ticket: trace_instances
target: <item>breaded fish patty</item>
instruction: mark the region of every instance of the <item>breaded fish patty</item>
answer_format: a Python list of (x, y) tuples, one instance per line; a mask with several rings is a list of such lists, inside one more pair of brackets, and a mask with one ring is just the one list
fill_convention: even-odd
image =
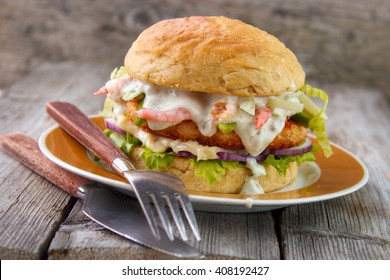
[[(210, 137), (202, 135), (193, 121), (186, 120), (178, 124), (161, 130), (151, 130), (146, 123), (140, 126), (141, 129), (148, 132), (175, 140), (178, 139), (182, 141), (195, 141), (202, 145), (209, 146), (217, 146), (224, 149), (235, 150), (246, 150), (239, 136), (234, 131), (228, 134), (224, 134), (218, 130), (215, 134)], [(290, 120), (287, 120), (283, 129), (269, 145), (266, 149), (275, 149), (288, 148), (296, 146), (303, 142), (307, 134), (307, 129)], [(137, 109), (137, 105), (129, 101), (126, 105), (125, 115), (133, 122), (137, 121), (134, 113)]]
[[(162, 130), (152, 130), (146, 125), (142, 126), (142, 129), (151, 133), (169, 138), (174, 140), (178, 139), (184, 141), (195, 141), (202, 145), (211, 146), (217, 146), (224, 149), (237, 150), (243, 150), (245, 149), (239, 136), (234, 131), (229, 134), (224, 134), (218, 130), (215, 134), (210, 137), (207, 137), (201, 134), (194, 122), (190, 121), (184, 121), (179, 124)], [(299, 145), (305, 138), (307, 134), (306, 130), (307, 129), (288, 119), (282, 131), (270, 144), (266, 149), (275, 149), (288, 148)]]

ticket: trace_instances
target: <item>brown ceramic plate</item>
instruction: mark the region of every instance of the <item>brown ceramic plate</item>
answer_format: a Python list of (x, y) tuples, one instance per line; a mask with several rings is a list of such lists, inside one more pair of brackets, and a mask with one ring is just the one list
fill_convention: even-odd
[[(320, 151), (316, 155), (316, 162), (300, 166), (298, 179), (296, 183), (276, 192), (258, 195), (226, 194), (221, 194), (201, 192), (190, 192), (190, 196), (196, 210), (219, 212), (245, 212), (264, 211), (284, 207), (289, 205), (321, 201), (338, 197), (354, 192), (366, 184), (369, 175), (366, 167), (358, 158), (338, 145), (332, 144), (334, 154), (327, 160)], [(85, 148), (81, 145), (62, 129), (57, 126), (48, 129), (40, 136), (39, 143), (41, 151), (53, 162), (70, 171), (93, 180), (110, 186), (129, 195), (133, 195), (132, 188), (124, 179), (100, 166), (90, 159)], [(91, 117), (103, 130), (104, 128), (103, 117)]]

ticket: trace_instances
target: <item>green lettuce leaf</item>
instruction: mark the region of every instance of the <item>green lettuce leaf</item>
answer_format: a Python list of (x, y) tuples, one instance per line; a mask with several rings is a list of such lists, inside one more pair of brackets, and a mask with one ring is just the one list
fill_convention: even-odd
[(141, 156), (149, 170), (162, 170), (167, 168), (172, 164), (173, 160), (176, 155), (172, 152), (158, 153), (152, 151), (146, 148), (144, 152), (141, 155)]
[[(323, 91), (319, 89), (311, 87), (311, 86), (306, 84), (300, 89), (304, 94), (300, 96), (300, 100), (305, 106), (305, 113), (311, 115), (311, 118), (308, 123), (308, 127), (313, 133), (317, 138), (320, 145), (326, 157), (330, 157), (333, 153), (327, 134), (325, 125), (325, 121), (327, 118), (325, 111), (327, 107), (328, 101), (328, 95)], [(306, 97), (315, 97), (320, 98), (323, 102), (323, 107), (319, 108), (315, 103)]]
[(238, 167), (240, 163), (238, 162), (234, 162), (218, 160), (202, 160), (198, 161), (195, 159), (190, 159), (191, 165), (195, 167), (195, 175), (200, 177), (204, 177), (210, 185), (214, 182), (221, 179), (225, 174), (226, 173), (226, 169), (230, 169), (230, 170), (234, 169)]
[(302, 164), (303, 162), (310, 161), (315, 161), (315, 157), (314, 153), (318, 151), (319, 147), (318, 146), (314, 146), (312, 150), (309, 152), (301, 155), (289, 156), (280, 156), (268, 155), (266, 159), (262, 162), (259, 164), (268, 164), (274, 167), (277, 171), (280, 176), (285, 176), (288, 169), (289, 164), (295, 161), (296, 161), (298, 165)]
[(124, 152), (127, 154), (130, 153), (131, 150), (133, 146), (138, 146), (142, 145), (142, 142), (137, 138), (128, 133), (126, 135), (122, 135), (115, 132), (109, 129), (105, 129), (104, 132), (112, 142)]
[[(175, 154), (172, 152), (158, 153), (154, 152), (147, 148), (145, 150), (141, 155), (142, 158), (146, 166), (151, 170), (162, 170), (168, 167), (172, 164)], [(127, 154), (130, 153), (131, 149), (136, 146), (141, 146), (142, 142), (137, 138), (129, 133), (122, 135), (115, 132), (109, 129), (105, 129), (104, 132), (114, 144)]]
[(136, 137), (129, 133), (127, 133), (125, 137), (126, 138), (126, 142), (135, 146), (141, 146), (142, 144), (141, 140), (140, 140)]

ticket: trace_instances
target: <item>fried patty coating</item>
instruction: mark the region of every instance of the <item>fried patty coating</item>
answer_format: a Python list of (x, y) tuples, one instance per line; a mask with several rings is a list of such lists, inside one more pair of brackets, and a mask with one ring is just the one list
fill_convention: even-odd
[[(215, 134), (210, 137), (207, 137), (201, 134), (196, 125), (193, 121), (187, 120), (173, 126), (172, 126), (162, 130), (151, 130), (145, 122), (140, 128), (148, 132), (175, 140), (178, 139), (182, 141), (195, 141), (202, 145), (209, 146), (216, 146), (230, 150), (244, 150), (245, 148), (239, 136), (234, 131), (228, 134), (224, 134), (218, 130)], [(291, 120), (287, 120), (283, 129), (268, 146), (267, 149), (277, 149), (288, 148), (296, 146), (303, 142), (307, 135), (307, 129), (299, 125)], [(129, 101), (126, 105), (125, 115), (134, 123), (136, 119), (135, 112), (137, 105)]]

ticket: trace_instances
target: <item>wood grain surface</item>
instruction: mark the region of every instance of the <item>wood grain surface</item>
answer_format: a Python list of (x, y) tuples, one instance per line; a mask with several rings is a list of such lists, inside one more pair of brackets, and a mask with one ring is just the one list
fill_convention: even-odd
[[(0, 259), (39, 259), (48, 257), (48, 249), (52, 239), (58, 228), (74, 205), (75, 200), (65, 192), (48, 182), (5, 154), (0, 152), (0, 226), (1, 230), (0, 243)], [(66, 100), (70, 102), (85, 104), (90, 104), (92, 108), (85, 108), (86, 114), (94, 114), (100, 106), (102, 100), (98, 98), (91, 98), (91, 94), (96, 88), (96, 83), (103, 83), (108, 77), (109, 69), (90, 64), (82, 64), (70, 63), (54, 64), (48, 63), (38, 68), (30, 75), (25, 77), (18, 83), (5, 90), (0, 98), (0, 133), (22, 132), (37, 139), (44, 130), (54, 124), (50, 117), (45, 114), (45, 106), (48, 101), (57, 100)], [(89, 79), (93, 83), (84, 83)]]
[(78, 176), (59, 167), (43, 155), (38, 146), (38, 143), (32, 138), (24, 134), (18, 133), (0, 134), (0, 149), (27, 167), (70, 194), (75, 197), (77, 197), (77, 192), (78, 188), (91, 182), (91, 181), (83, 177)]
[[(328, 129), (331, 140), (356, 154), (369, 167), (370, 179), (365, 187), (351, 195), (323, 202), (292, 206), (269, 212), (241, 214), (196, 212), (203, 239), (200, 243), (190, 240), (191, 244), (205, 252), (208, 259), (390, 259), (390, 152), (387, 140), (390, 133), (390, 105), (383, 92), (371, 88), (340, 84), (321, 84), (310, 82), (328, 92), (330, 96)], [(70, 196), (3, 153), (0, 153), (0, 228), (5, 229), (0, 236), (0, 259), (165, 259), (170, 257), (135, 244), (104, 229), (87, 218), (81, 211), (81, 202), (76, 202)], [(103, 85), (112, 69), (104, 65), (80, 62), (45, 63), (6, 89), (0, 99), (0, 133), (23, 132), (37, 139), (42, 132), (54, 123), (45, 113), (45, 105), (47, 101), (60, 100), (75, 103), (85, 114), (95, 114), (100, 110), (104, 100), (99, 97), (92, 97), (91, 93)], [(136, 208), (138, 204), (133, 198), (125, 198)]]

